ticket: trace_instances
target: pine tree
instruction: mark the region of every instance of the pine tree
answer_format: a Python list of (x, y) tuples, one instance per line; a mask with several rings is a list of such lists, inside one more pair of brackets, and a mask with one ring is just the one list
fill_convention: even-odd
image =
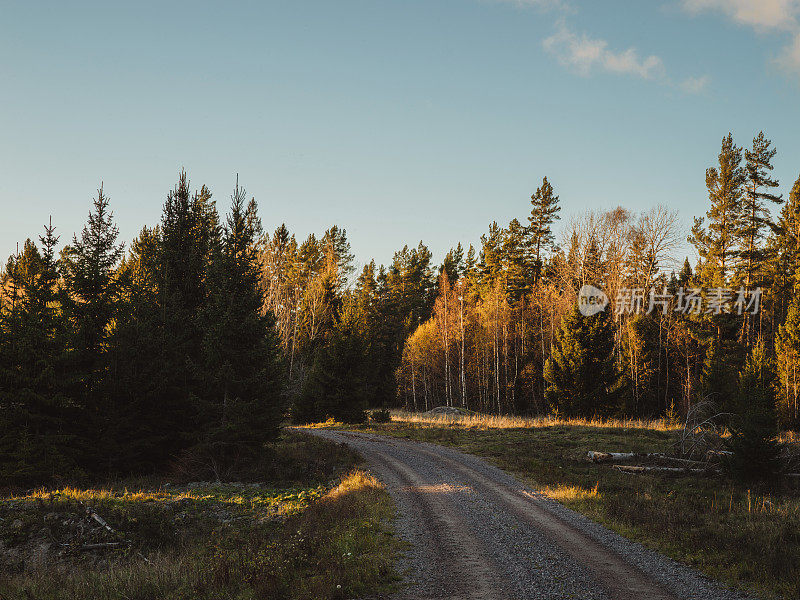
[(334, 225), (325, 232), (321, 240), (321, 246), (324, 252), (330, 254), (338, 272), (338, 280), (337, 293), (341, 293), (347, 285), (348, 279), (355, 269), (353, 264), (354, 256), (351, 252), (346, 230)]
[(528, 230), (528, 243), (532, 257), (534, 272), (534, 285), (538, 282), (542, 272), (542, 250), (553, 245), (554, 239), (552, 226), (559, 218), (558, 214), (560, 210), (559, 197), (555, 195), (552, 186), (544, 176), (542, 184), (531, 197), (531, 213), (528, 219), (529, 223)]
[[(741, 247), (736, 277), (738, 284), (747, 289), (764, 286), (767, 273), (766, 249), (763, 244), (765, 230), (776, 231), (777, 227), (772, 221), (767, 203), (778, 204), (782, 202), (782, 195), (775, 195), (769, 191), (778, 186), (778, 181), (769, 176), (776, 151), (761, 131), (753, 141), (752, 150), (745, 150), (746, 170), (747, 177), (742, 205), (742, 219), (739, 234), (741, 241)], [(742, 339), (748, 347), (753, 335), (754, 324), (749, 313), (745, 313), (742, 328)]]
[(739, 270), (739, 280), (747, 289), (758, 283), (757, 273), (764, 258), (763, 250), (759, 246), (763, 238), (765, 228), (774, 226), (770, 218), (770, 213), (765, 201), (777, 204), (782, 201), (781, 195), (770, 194), (769, 190), (779, 185), (777, 180), (770, 178), (769, 173), (773, 168), (772, 162), (777, 150), (771, 147), (771, 142), (761, 133), (753, 141), (752, 150), (745, 150), (746, 174), (745, 192), (742, 204), (742, 223), (739, 235), (742, 240), (742, 249), (739, 255), (741, 263)]
[(769, 306), (775, 328), (785, 320), (795, 287), (799, 280), (797, 271), (800, 266), (800, 177), (798, 177), (792, 188), (787, 201), (783, 206), (774, 233), (768, 238), (768, 248), (766, 254), (768, 272), (769, 286), (764, 290), (766, 295), (764, 305)]
[(504, 283), (511, 297), (515, 301), (519, 300), (529, 288), (528, 282), (530, 275), (529, 263), (526, 250), (525, 228), (521, 225), (517, 219), (513, 219), (502, 233), (501, 257), (502, 263)]
[(618, 411), (621, 386), (620, 377), (614, 357), (614, 329), (610, 310), (604, 310), (592, 316), (584, 317), (575, 305), (564, 317), (557, 333), (552, 353), (545, 364), (544, 377), (548, 384), (546, 396), (552, 407), (567, 416), (608, 416)]
[(707, 213), (708, 229), (704, 227), (702, 218), (696, 218), (688, 241), (694, 245), (704, 263), (703, 284), (712, 287), (724, 287), (728, 285), (730, 274), (734, 266), (733, 262), (737, 254), (739, 228), (742, 217), (742, 199), (746, 173), (741, 164), (742, 158), (742, 149), (735, 145), (731, 134), (722, 139), (722, 147), (718, 159), (719, 167), (712, 167), (706, 170), (706, 185), (708, 189), (711, 206)]
[(797, 429), (800, 425), (800, 294), (795, 293), (790, 305), (785, 323), (780, 326), (775, 345), (778, 379), (778, 386), (780, 397), (780, 410), (781, 424), (788, 429)]
[(451, 248), (446, 255), (442, 264), (441, 271), (446, 272), (449, 282), (455, 282), (464, 274), (464, 252), (461, 243), (459, 242), (456, 248)]

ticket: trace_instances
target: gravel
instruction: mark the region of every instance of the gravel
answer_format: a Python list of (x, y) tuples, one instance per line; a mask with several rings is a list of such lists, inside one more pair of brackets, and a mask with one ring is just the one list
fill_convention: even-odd
[(748, 597), (720, 585), (689, 568), (626, 539), (530, 489), (505, 472), (472, 455), (437, 445), (370, 434), (329, 430), (309, 430), (316, 435), (349, 445), (363, 455), (373, 473), (383, 481), (399, 508), (395, 528), (399, 536), (410, 544), (400, 568), (408, 585), (395, 596), (399, 599), (559, 599), (744, 600)]

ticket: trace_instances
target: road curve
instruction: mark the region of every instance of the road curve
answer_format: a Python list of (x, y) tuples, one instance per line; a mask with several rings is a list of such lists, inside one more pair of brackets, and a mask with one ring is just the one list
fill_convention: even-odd
[(399, 536), (411, 545), (403, 564), (407, 585), (396, 596), (397, 600), (455, 599), (460, 600), (563, 599), (664, 600), (741, 600), (747, 597), (712, 582), (696, 572), (624, 538), (545, 497), (477, 457), (437, 445), (365, 433), (318, 429), (307, 432), (353, 447), (365, 458), (371, 472), (383, 481), (399, 508), (396, 526)]

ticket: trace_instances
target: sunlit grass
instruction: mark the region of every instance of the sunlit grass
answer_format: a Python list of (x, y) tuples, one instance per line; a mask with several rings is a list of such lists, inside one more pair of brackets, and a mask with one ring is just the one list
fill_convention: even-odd
[(136, 491), (108, 489), (85, 489), (73, 487), (66, 487), (55, 490), (39, 489), (23, 495), (10, 495), (0, 500), (14, 502), (19, 510), (23, 510), (27, 506), (39, 506), (45, 500), (51, 508), (75, 502), (95, 506), (125, 507), (170, 505), (185, 502), (188, 506), (201, 507), (210, 505), (236, 507), (243, 510), (272, 509), (270, 513), (286, 516), (303, 509), (310, 503), (322, 497), (326, 492), (325, 486), (310, 488), (277, 489), (207, 484), (192, 490), (181, 490)]
[(601, 496), (599, 492), (599, 482), (592, 489), (577, 485), (564, 485), (546, 486), (540, 491), (546, 496), (554, 500), (567, 503), (590, 499), (599, 499)]
[(335, 499), (340, 496), (349, 493), (362, 491), (368, 489), (384, 489), (383, 484), (378, 481), (375, 477), (361, 470), (355, 470), (346, 475), (339, 484), (327, 493), (325, 499)]
[[(604, 428), (644, 429), (658, 431), (673, 431), (679, 429), (679, 426), (669, 424), (662, 419), (651, 420), (633, 419), (601, 419), (567, 418), (550, 415), (546, 416), (528, 417), (505, 415), (494, 415), (475, 413), (463, 415), (448, 415), (442, 414), (436, 415), (393, 410), (391, 416), (393, 422), (441, 427), (457, 427), (483, 429), (516, 429), (549, 427), (562, 425)], [(326, 426), (329, 424), (319, 424), (319, 426)]]

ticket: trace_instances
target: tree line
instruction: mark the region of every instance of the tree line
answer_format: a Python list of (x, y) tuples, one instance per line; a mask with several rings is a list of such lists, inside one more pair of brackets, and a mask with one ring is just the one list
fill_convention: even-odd
[[(745, 150), (726, 135), (714, 166), (705, 171), (710, 209), (696, 220), (688, 239), (700, 258), (675, 262), (681, 239), (676, 212), (661, 206), (637, 215), (623, 208), (574, 216), (556, 232), (561, 200), (546, 176), (531, 197), (529, 214), (504, 226), (492, 222), (477, 246), (457, 244), (437, 263), (423, 242), (397, 250), (388, 266), (369, 261), (358, 273), (345, 230), (336, 226), (300, 241), (283, 225), (265, 233), (254, 203), (236, 183), (224, 221), (207, 187), (192, 191), (185, 172), (167, 196), (159, 225), (144, 228), (126, 250), (119, 241), (107, 197), (101, 186), (84, 229), (59, 251), (55, 227), (48, 225), (36, 243), (28, 239), (2, 269), (0, 318), (0, 472), (19, 482), (66, 474), (142, 472), (181, 462), (199, 465), (218, 475), (251, 458), (275, 433), (283, 419), (362, 421), (369, 407), (397, 406), (424, 411), (443, 404), (482, 412), (590, 417), (623, 416), (650, 418), (681, 415), (700, 402), (712, 402), (731, 417), (731, 428), (758, 423), (761, 440), (778, 425), (797, 429), (800, 349), (800, 280), (800, 178), (784, 198), (771, 174), (775, 150), (761, 132)], [(579, 311), (578, 293), (585, 284), (604, 290), (612, 304), (588, 318)], [(735, 290), (746, 290), (746, 306)]]
[(222, 222), (207, 187), (192, 193), (185, 173), (167, 196), (159, 225), (143, 228), (126, 253), (114, 224), (108, 196), (101, 185), (83, 231), (56, 254), (59, 239), (50, 223), (37, 244), (29, 239), (7, 263), (2, 273), (2, 306), (0, 324), (0, 474), (10, 482), (29, 483), (51, 478), (146, 472), (177, 460), (195, 463), (217, 476), (254, 454), (276, 432), (281, 415), (283, 360), (272, 314), (262, 310), (258, 244), (262, 232), (256, 205), (236, 183), (228, 215)]
[[(604, 212), (587, 212), (569, 220), (558, 244), (552, 228), (559, 217), (559, 199), (546, 177), (533, 196), (526, 224), (514, 219), (504, 228), (492, 222), (477, 253), (471, 246), (465, 257), (460, 245), (449, 252), (441, 268), (432, 313), (406, 340), (398, 373), (398, 399), (407, 406), (422, 410), (442, 404), (498, 413), (557, 412), (570, 416), (607, 416), (658, 417), (670, 411), (684, 413), (701, 400), (714, 401), (725, 413), (742, 413), (740, 380), (750, 366), (759, 371), (771, 410), (777, 410), (783, 428), (798, 427), (798, 364), (800, 308), (797, 294), (800, 240), (800, 178), (785, 197), (774, 192), (780, 184), (770, 176), (776, 150), (761, 132), (747, 150), (736, 145), (731, 135), (724, 137), (716, 164), (705, 171), (710, 206), (705, 216), (696, 219), (688, 239), (700, 257), (693, 266), (687, 258), (680, 269), (673, 267), (680, 240), (677, 213), (661, 206), (637, 215), (622, 208)], [(638, 299), (638, 310), (607, 310), (589, 319), (579, 313), (576, 301), (581, 286), (588, 284), (602, 289), (616, 303)], [(687, 310), (685, 303), (692, 296), (704, 308)], [(649, 299), (658, 298), (654, 311)], [(676, 300), (667, 308), (665, 298)]]

